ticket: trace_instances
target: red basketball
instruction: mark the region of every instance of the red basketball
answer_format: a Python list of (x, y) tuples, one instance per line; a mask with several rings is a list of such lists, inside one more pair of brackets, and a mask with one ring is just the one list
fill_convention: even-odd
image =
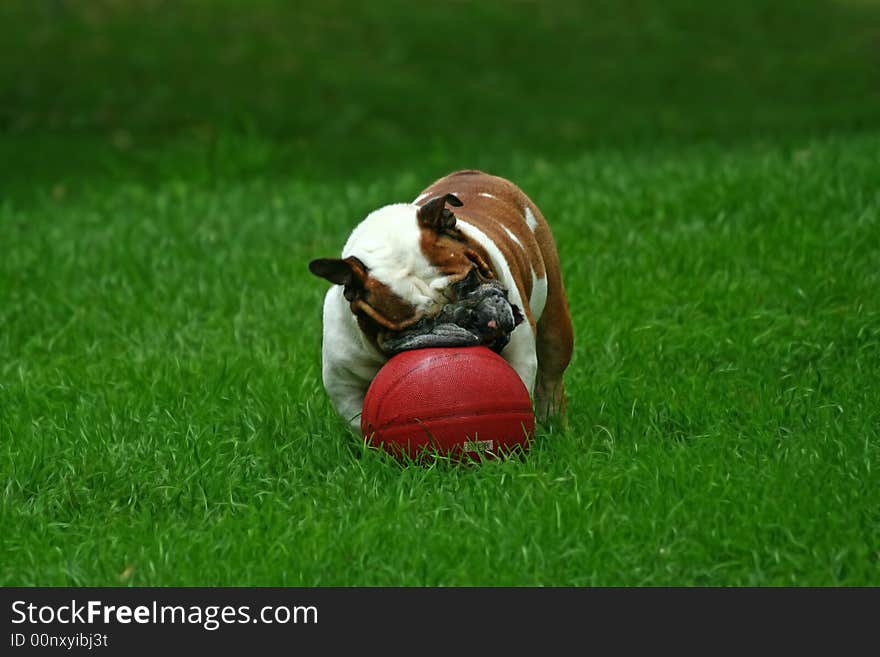
[(372, 381), (365, 398), (361, 420), (362, 431), (368, 444), (383, 447), (394, 454), (417, 457), (425, 448), (443, 454), (493, 457), (509, 452), (517, 446), (527, 450), (534, 428), (534, 415), (529, 394), (518, 375), (505, 360), (488, 348), (480, 346), (464, 348), (429, 348), (402, 352), (389, 360)]

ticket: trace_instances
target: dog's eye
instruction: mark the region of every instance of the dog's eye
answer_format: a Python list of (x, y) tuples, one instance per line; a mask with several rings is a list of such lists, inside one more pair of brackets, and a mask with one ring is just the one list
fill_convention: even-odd
[(453, 286), (455, 293), (459, 298), (475, 290), (482, 283), (477, 267), (471, 269), (467, 276)]
[(352, 302), (357, 299), (361, 298), (363, 289), (347, 285), (343, 289), (343, 293), (344, 297), (348, 302)]
[(442, 234), (456, 241), (457, 242), (466, 243), (467, 239), (460, 229), (456, 227), (446, 228), (442, 229)]

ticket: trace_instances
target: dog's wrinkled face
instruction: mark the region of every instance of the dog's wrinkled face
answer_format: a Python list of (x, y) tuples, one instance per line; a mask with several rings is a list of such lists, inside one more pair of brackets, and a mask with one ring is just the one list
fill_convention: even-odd
[(484, 345), (500, 353), (509, 342), (512, 332), (525, 318), (517, 306), (510, 303), (507, 290), (496, 280), (485, 282), (474, 270), (464, 279), (454, 284), (455, 300), (445, 305), (436, 316), (423, 318), (407, 330), (382, 336), (381, 349), (389, 356), (407, 350), (431, 347), (460, 347)]
[(308, 264), (312, 273), (343, 287), (343, 293), (363, 332), (380, 349), (388, 334), (407, 330), (421, 320), (439, 314), (444, 304), (454, 300), (454, 285), (473, 273), (487, 280), (493, 276), (484, 260), (469, 245), (466, 238), (456, 227), (456, 217), (445, 205), (460, 207), (462, 202), (452, 194), (430, 200), (420, 207), (408, 203), (387, 206), (370, 214), (352, 233), (339, 259), (317, 259)]

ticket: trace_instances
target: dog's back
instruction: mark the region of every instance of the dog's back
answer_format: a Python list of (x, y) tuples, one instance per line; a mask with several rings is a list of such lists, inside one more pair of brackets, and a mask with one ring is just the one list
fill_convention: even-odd
[[(515, 184), (503, 178), (475, 170), (465, 170), (452, 173), (434, 182), (416, 198), (415, 203), (419, 204), (435, 197), (453, 193), (464, 205), (455, 209), (459, 229), (483, 247), (498, 278), (511, 290), (511, 300), (523, 309), (529, 324), (517, 328), (507, 350), (516, 350), (519, 342), (524, 354), (537, 352), (536, 375), (534, 393), (539, 412), (547, 414), (561, 409), (563, 405), (562, 374), (570, 360), (573, 347), (573, 333), (557, 249), (549, 226), (537, 205)], [(525, 343), (530, 339), (534, 345), (530, 351)], [(517, 371), (529, 368), (521, 364)]]

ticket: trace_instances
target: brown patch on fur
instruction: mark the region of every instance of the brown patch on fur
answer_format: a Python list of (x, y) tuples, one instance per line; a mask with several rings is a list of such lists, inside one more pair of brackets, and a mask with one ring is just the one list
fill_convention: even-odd
[(421, 319), (422, 314), (417, 312), (415, 307), (396, 296), (388, 286), (370, 275), (368, 270), (358, 258), (351, 256), (344, 259), (324, 258), (314, 260), (308, 264), (312, 273), (343, 287), (343, 293), (364, 332), (373, 338), (382, 329), (393, 331), (399, 331), (407, 328)]
[[(525, 305), (531, 296), (533, 283), (532, 272), (539, 278), (546, 278), (547, 256), (558, 267), (555, 250), (552, 246), (552, 237), (543, 216), (535, 205), (516, 185), (504, 179), (475, 170), (466, 170), (453, 173), (435, 182), (419, 195), (431, 198), (453, 194), (463, 202), (463, 206), (455, 208), (455, 215), (478, 229), (489, 237), (500, 250), (519, 285), (519, 291)], [(445, 272), (444, 266), (456, 270), (463, 262), (446, 248), (441, 241), (422, 231), (422, 249), (429, 261)], [(533, 232), (525, 219), (524, 207), (530, 208), (539, 224)], [(480, 253), (486, 263), (490, 262), (481, 246), (465, 238), (466, 245)], [(536, 323), (529, 307), (523, 309), (534, 329)], [(492, 194), (491, 198), (481, 194)], [(511, 239), (511, 233), (517, 240)]]
[(445, 204), (460, 208), (463, 204), (455, 195), (448, 193), (428, 198), (419, 209), (418, 216), (420, 231), (420, 249), (430, 263), (449, 279), (449, 285), (463, 278), (475, 267), (485, 279), (489, 279), (495, 276), (484, 248), (471, 240), (456, 227), (457, 217)]
[(493, 278), (494, 274), (487, 254), (482, 246), (471, 242), (459, 230), (438, 232), (427, 228), (422, 228), (420, 238), (420, 248), (430, 263), (434, 266), (445, 276), (451, 277), (450, 283), (463, 278), (476, 266), (484, 278)]
[(364, 285), (364, 293), (351, 304), (352, 311), (359, 315), (364, 315), (380, 326), (388, 330), (397, 331), (407, 328), (421, 319), (421, 314), (417, 312), (415, 307), (395, 295), (387, 285), (368, 275)]
[[(563, 373), (570, 361), (573, 349), (573, 330), (557, 252), (550, 229), (542, 213), (526, 194), (510, 181), (475, 170), (462, 170), (439, 179), (420, 194), (418, 198), (430, 198), (453, 193), (464, 205), (454, 210), (456, 215), (482, 232), (497, 246), (511, 271), (524, 306), (523, 310), (535, 334), (538, 365), (534, 394), (536, 409), (541, 417), (564, 411), (565, 402)], [(427, 237), (422, 233), (422, 250), (431, 262), (441, 262), (452, 268), (463, 266), (462, 260), (455, 255), (455, 249), (442, 249), (447, 244), (438, 238)], [(537, 277), (547, 279), (547, 296), (542, 315), (537, 321), (529, 304), (532, 292), (532, 271)], [(484, 249), (470, 240), (464, 241), (492, 267)], [(538, 223), (534, 231), (528, 225), (523, 208), (529, 208)], [(507, 230), (517, 238), (514, 242)], [(491, 194), (494, 199), (480, 194)], [(467, 247), (458, 248), (459, 254)]]
[(432, 229), (438, 231), (451, 230), (454, 228), (456, 219), (454, 213), (446, 207), (447, 204), (456, 207), (461, 207), (462, 203), (457, 197), (451, 194), (447, 194), (429, 199), (420, 206), (417, 215), (418, 226), (423, 229)]
[(422, 319), (423, 314), (416, 311), (415, 307), (405, 302), (401, 298), (394, 294), (388, 286), (376, 279), (368, 276), (364, 283), (364, 292), (350, 303), (350, 307), (356, 318), (360, 329), (377, 350), (381, 351), (381, 336), (388, 331), (394, 332), (404, 330)]

